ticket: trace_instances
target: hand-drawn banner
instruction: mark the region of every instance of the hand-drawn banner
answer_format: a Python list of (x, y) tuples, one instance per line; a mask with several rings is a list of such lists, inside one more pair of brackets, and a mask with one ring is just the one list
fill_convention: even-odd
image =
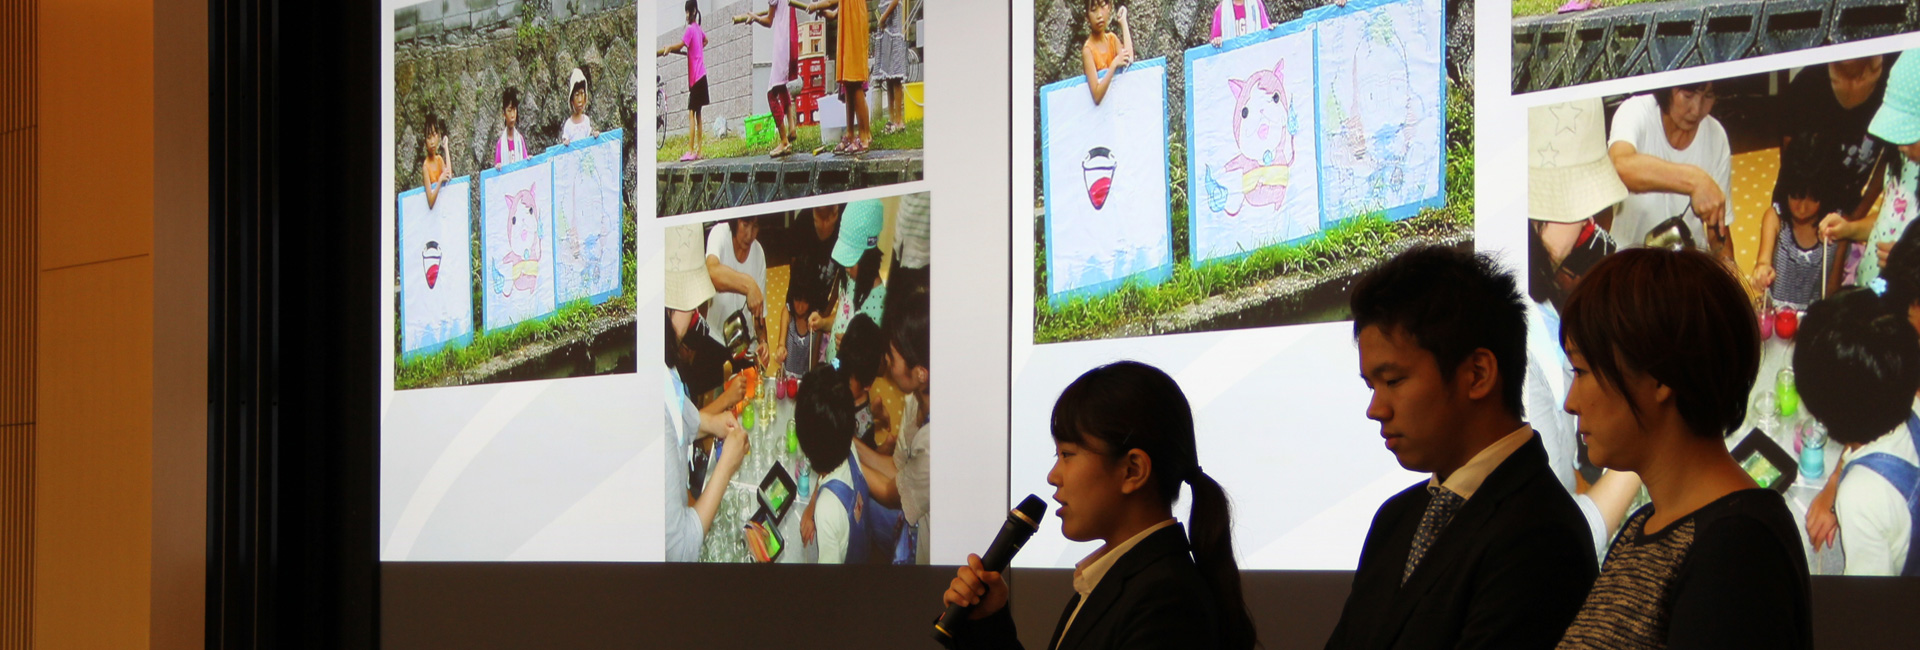
[(410, 190), (397, 196), (397, 218), (400, 230), (397, 245), (400, 291), (401, 347), (403, 357), (432, 353), (448, 345), (464, 345), (473, 335), (470, 248), (469, 250), (471, 181), (463, 176), (438, 189), (431, 207), (423, 187)]
[(552, 165), (555, 251), (554, 268), (558, 303), (564, 303), (586, 298), (596, 305), (621, 293), (622, 193), (622, 131), (614, 130), (587, 141), (550, 149), (541, 157), (549, 157)]
[(1166, 71), (1164, 58), (1135, 62), (1113, 79), (1101, 103), (1095, 104), (1083, 76), (1047, 85), (1040, 90), (1042, 167), (1049, 301), (1058, 303), (1074, 296), (1106, 293), (1129, 282), (1158, 283), (1171, 275), (1171, 210), (1167, 177)]
[(1346, 219), (1373, 213), (1397, 221), (1445, 204), (1445, 126), (1444, 5), (1438, 0), (1355, 0), (1344, 7), (1329, 5), (1306, 12), (1302, 18), (1214, 46), (1208, 43), (1185, 51), (1190, 255), (1195, 264), (1234, 258), (1263, 247), (1302, 240)]
[(1267, 246), (1297, 240), (1317, 233), (1322, 229), (1315, 93), (1314, 34), (1309, 24), (1296, 22), (1237, 38), (1219, 48), (1207, 45), (1188, 51), (1186, 65), (1190, 248), (1194, 263), (1244, 254)]
[(1379, 211), (1395, 221), (1416, 215), (1420, 209), (1444, 205), (1446, 93), (1444, 4), (1439, 0), (1357, 0), (1344, 8), (1328, 7), (1310, 12), (1302, 19), (1318, 19), (1321, 142), (1325, 223)]
[(549, 158), (543, 156), (481, 173), (481, 196), (484, 249), (482, 276), (483, 314), (486, 329), (490, 331), (548, 315), (556, 309), (553, 223), (553, 173)]

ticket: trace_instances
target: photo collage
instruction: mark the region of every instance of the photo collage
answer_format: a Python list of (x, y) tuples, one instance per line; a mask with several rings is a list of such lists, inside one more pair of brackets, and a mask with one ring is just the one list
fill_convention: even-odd
[[(930, 552), (931, 196), (925, 181), (925, 0), (576, 0), (571, 2), (400, 0), (391, 7), (391, 356), (383, 457), (383, 554), (387, 559), (562, 560), (927, 564)], [(659, 344), (644, 314), (664, 302)], [(634, 400), (658, 380), (666, 400)], [(481, 504), (505, 492), (514, 505), (504, 511)], [(655, 159), (636, 148), (651, 135)], [(661, 361), (635, 351), (665, 348)], [(640, 94), (651, 76), (654, 101)], [(655, 187), (640, 183), (651, 166)]]

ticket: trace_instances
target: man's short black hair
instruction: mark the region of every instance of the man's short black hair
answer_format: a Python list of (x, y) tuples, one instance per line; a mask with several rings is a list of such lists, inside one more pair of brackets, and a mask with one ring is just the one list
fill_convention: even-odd
[(1522, 388), (1526, 364), (1526, 307), (1514, 277), (1503, 270), (1489, 255), (1479, 255), (1436, 246), (1420, 246), (1402, 253), (1361, 277), (1350, 298), (1356, 338), (1367, 327), (1377, 327), (1385, 334), (1401, 331), (1434, 356), (1443, 377), (1451, 382), (1456, 370), (1475, 350), (1486, 349), (1494, 355), (1501, 383), (1500, 396), (1507, 411), (1518, 418), (1523, 416)]
[(1863, 288), (1850, 288), (1810, 306), (1797, 339), (1792, 359), (1798, 390), (1806, 409), (1824, 425), (1833, 439), (1846, 444), (1866, 444), (1889, 432), (1905, 421), (1911, 412), (1915, 391), (1920, 389), (1920, 338), (1905, 318), (1887, 314), (1878, 296)]
[(855, 402), (843, 374), (828, 365), (820, 365), (803, 376), (795, 401), (794, 414), (795, 436), (813, 471), (821, 475), (831, 473), (850, 457), (852, 441), (855, 435)]

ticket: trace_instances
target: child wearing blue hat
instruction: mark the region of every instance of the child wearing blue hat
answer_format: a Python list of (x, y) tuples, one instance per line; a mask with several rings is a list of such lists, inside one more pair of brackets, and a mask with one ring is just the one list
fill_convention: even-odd
[(839, 344), (854, 314), (864, 313), (877, 322), (882, 321), (886, 291), (881, 273), (882, 256), (879, 246), (879, 239), (885, 221), (884, 208), (879, 199), (850, 202), (842, 214), (838, 238), (831, 255), (834, 264), (839, 267), (838, 295), (833, 312), (827, 316), (809, 315), (809, 323), (817, 331), (832, 332), (825, 342), (826, 358), (836, 358)]
[(1866, 242), (1867, 246), (1855, 276), (1857, 286), (1868, 286), (1878, 277), (1890, 250), (1920, 207), (1920, 195), (1915, 194), (1920, 185), (1920, 147), (1920, 56), (1911, 55), (1920, 50), (1908, 50), (1895, 62), (1889, 75), (1885, 97), (1869, 126), (1869, 134), (1892, 145), (1899, 153), (1884, 161), (1884, 187), (1880, 210), (1856, 222), (1830, 216), (1822, 221), (1820, 230), (1823, 238)]

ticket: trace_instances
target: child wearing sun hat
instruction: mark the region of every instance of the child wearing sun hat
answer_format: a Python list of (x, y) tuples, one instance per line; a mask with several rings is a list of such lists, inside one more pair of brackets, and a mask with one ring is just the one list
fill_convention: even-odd
[(1920, 207), (1920, 163), (1920, 124), (1920, 50), (1910, 50), (1899, 57), (1889, 73), (1884, 100), (1868, 127), (1869, 134), (1892, 145), (1898, 153), (1890, 156), (1885, 165), (1884, 186), (1880, 210), (1857, 222), (1831, 216), (1823, 220), (1819, 228), (1824, 239), (1843, 239), (1866, 242), (1867, 246), (1855, 275), (1855, 284), (1868, 287), (1879, 276), (1885, 257)]
[(832, 314), (814, 321), (815, 329), (832, 333), (826, 340), (827, 358), (835, 358), (839, 342), (855, 313), (865, 313), (876, 322), (882, 321), (886, 291), (881, 273), (882, 254), (878, 243), (885, 219), (884, 207), (878, 199), (850, 202), (842, 213), (839, 233), (831, 257), (838, 270), (838, 299)]

